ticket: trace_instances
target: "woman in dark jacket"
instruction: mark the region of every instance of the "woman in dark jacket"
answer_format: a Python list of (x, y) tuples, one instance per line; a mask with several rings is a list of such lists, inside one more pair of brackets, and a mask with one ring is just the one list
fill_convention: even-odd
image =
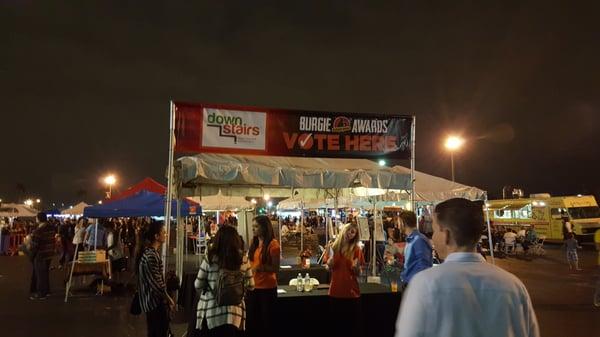
[(163, 337), (168, 336), (169, 330), (169, 321), (170, 311), (174, 311), (175, 303), (168, 294), (165, 280), (163, 274), (163, 264), (159, 253), (159, 249), (166, 240), (166, 232), (162, 223), (158, 222), (152, 222), (143, 229), (142, 236), (144, 243), (141, 247), (141, 254), (138, 254), (137, 268), (139, 300), (142, 311), (146, 313), (148, 334), (149, 337)]

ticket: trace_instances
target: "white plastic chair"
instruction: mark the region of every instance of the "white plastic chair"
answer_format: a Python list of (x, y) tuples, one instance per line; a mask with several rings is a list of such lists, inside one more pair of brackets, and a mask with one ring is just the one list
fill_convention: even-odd
[(541, 256), (545, 254), (545, 250), (543, 248), (544, 243), (546, 239), (546, 237), (545, 235), (541, 235), (538, 240), (532, 247), (532, 252), (534, 255)]

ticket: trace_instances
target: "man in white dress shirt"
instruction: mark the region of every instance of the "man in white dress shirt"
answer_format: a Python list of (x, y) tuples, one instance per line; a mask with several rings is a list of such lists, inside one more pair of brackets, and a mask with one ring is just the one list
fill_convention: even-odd
[(433, 227), (433, 241), (435, 249), (444, 261), (441, 265), (418, 273), (412, 280), (405, 292), (396, 325), (396, 337), (430, 336), (459, 337), (479, 336), (492, 337), (503, 337), (507, 336), (522, 337), (528, 336), (539, 337), (539, 328), (529, 295), (523, 283), (513, 275), (487, 262), (475, 249), (484, 226), (482, 206), (468, 200), (456, 198), (448, 200), (436, 206)]

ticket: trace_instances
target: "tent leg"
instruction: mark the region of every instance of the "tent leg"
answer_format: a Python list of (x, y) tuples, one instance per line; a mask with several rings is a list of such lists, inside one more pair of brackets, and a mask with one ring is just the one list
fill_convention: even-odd
[(494, 249), (492, 237), (491, 232), (491, 228), (489, 210), (487, 206), (487, 200), (488, 202), (487, 193), (485, 193), (484, 196), (484, 206), (486, 211), (487, 225), (489, 248), (492, 261), (492, 264), (495, 264)]
[(76, 245), (76, 249), (75, 249), (73, 261), (71, 263), (71, 269), (69, 279), (67, 283), (65, 294), (65, 298), (64, 302), (67, 303), (68, 299), (68, 294), (69, 294), (72, 281), (73, 271), (74, 273), (74, 268), (76, 261), (76, 259), (78, 252), (79, 245)]

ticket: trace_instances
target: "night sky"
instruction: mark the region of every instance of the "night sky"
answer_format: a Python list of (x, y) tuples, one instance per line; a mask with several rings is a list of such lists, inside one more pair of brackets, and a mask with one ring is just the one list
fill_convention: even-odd
[(0, 85), (2, 132), (2, 162), (0, 166), (0, 199), (19, 202), (26, 197), (42, 198), (46, 202), (97, 201), (103, 194), (99, 177), (111, 171), (118, 175), (121, 190), (148, 175), (164, 183), (168, 145), (169, 99), (315, 110), (417, 114), (417, 170), (450, 178), (450, 159), (442, 147), (443, 137), (451, 131), (467, 136), (467, 146), (455, 157), (457, 181), (488, 190), (492, 196), (499, 196), (503, 185), (520, 186), (526, 193), (547, 192), (554, 194), (600, 193), (600, 149), (598, 126), (600, 122), (600, 31), (598, 2), (559, 1), (395, 1), (385, 5), (371, 0), (348, 6), (347, 1), (269, 1), (211, 2), (146, 1), (52, 1), (0, 0)]

